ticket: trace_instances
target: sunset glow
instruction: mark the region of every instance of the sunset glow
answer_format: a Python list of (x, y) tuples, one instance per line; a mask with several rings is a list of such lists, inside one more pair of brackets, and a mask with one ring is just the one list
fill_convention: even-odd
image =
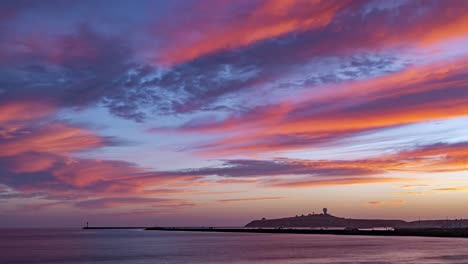
[(0, 224), (6, 226), (76, 226), (86, 222), (114, 225), (243, 225), (251, 220), (305, 214), (326, 207), (337, 216), (405, 219), (468, 218), (468, 212), (457, 209), (468, 202), (468, 1), (454, 1), (240, 0), (233, 1), (205, 0), (143, 1), (134, 2), (76, 1), (8, 1), (0, 5)]

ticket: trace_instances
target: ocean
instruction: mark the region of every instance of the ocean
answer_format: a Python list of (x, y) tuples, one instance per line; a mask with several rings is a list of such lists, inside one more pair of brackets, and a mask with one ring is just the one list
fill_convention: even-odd
[(348, 236), (322, 235), (223, 233), (185, 232), (129, 230), (92, 230), (70, 229), (2, 229), (0, 233), (0, 264), (44, 264), (48, 263), (73, 264), (81, 263), (92, 264), (116, 263), (129, 264), (153, 264), (165, 263), (169, 264), (192, 263), (234, 263), (239, 264), (252, 263), (259, 264), (334, 263), (468, 263), (468, 239), (464, 238), (387, 237)]

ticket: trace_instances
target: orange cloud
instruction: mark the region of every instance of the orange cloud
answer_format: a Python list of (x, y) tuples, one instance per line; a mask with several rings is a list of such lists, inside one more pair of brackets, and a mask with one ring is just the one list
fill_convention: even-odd
[(394, 155), (389, 155), (380, 159), (385, 160), (393, 160), (398, 163), (393, 167), (397, 170), (403, 170), (415, 172), (421, 171), (428, 172), (442, 172), (465, 171), (467, 170), (466, 162), (468, 159), (468, 144), (464, 143), (460, 143), (456, 144), (436, 144), (429, 146), (413, 149), (415, 150), (404, 151)]
[(54, 112), (56, 110), (51, 106), (46, 104), (29, 101), (23, 101), (21, 102), (3, 102), (0, 105), (0, 125), (4, 125), (9, 122), (18, 121), (26, 121), (36, 119), (45, 116)]
[(180, 128), (183, 130), (217, 133), (236, 132), (245, 132), (240, 136), (231, 137), (208, 145), (200, 146), (200, 153), (218, 155), (258, 153), (266, 151), (273, 151), (302, 148), (321, 143), (338, 139), (361, 132), (420, 122), (467, 116), (468, 112), (468, 97), (466, 96), (468, 84), (468, 57), (457, 60), (409, 68), (405, 71), (369, 80), (359, 81), (349, 84), (303, 94), (298, 96), (294, 105), (291, 100), (280, 103), (276, 107), (272, 106), (256, 109), (239, 117), (233, 117), (221, 122)]
[(468, 186), (458, 186), (454, 187), (451, 187), (439, 188), (433, 190), (440, 191), (468, 191)]
[(319, 187), (332, 186), (347, 185), (351, 185), (374, 184), (396, 182), (406, 180), (407, 181), (411, 179), (394, 178), (390, 177), (345, 177), (337, 178), (330, 177), (332, 178), (320, 179), (322, 178), (316, 179), (290, 180), (269, 181), (271, 182), (266, 185), (271, 187), (286, 188), (298, 188)]
[(217, 200), (217, 202), (221, 203), (225, 203), (242, 202), (249, 202), (256, 201), (273, 200), (284, 199), (284, 197), (254, 197), (250, 198), (245, 198), (229, 199), (225, 199)]
[(16, 173), (26, 173), (43, 171), (48, 169), (52, 167), (56, 163), (59, 158), (55, 155), (45, 153), (31, 152), (27, 152), (29, 153), (24, 153), (16, 155), (11, 158), (7, 158), (8, 162), (6, 165), (9, 171)]
[(409, 184), (401, 186), (402, 188), (407, 189), (421, 188), (424, 187), (429, 187), (432, 185), (424, 184)]
[(455, 38), (468, 36), (468, 18), (466, 15), (466, 10), (463, 10), (461, 7), (460, 10), (453, 10), (457, 8), (453, 8), (449, 9), (443, 9), (442, 12), (443, 12), (442, 16), (449, 17), (453, 18), (449, 21), (438, 27), (431, 28), (431, 30), (421, 29), (425, 32), (422, 36), (420, 43), (423, 45), (431, 45), (438, 42)]
[[(462, 5), (457, 6), (447, 3), (433, 5), (416, 2), (403, 3), (394, 7), (384, 9), (376, 8), (370, 12), (373, 4), (368, 2), (320, 0), (306, 1), (282, 0), (273, 0), (269, 1), (261, 1), (259, 5), (251, 6), (244, 12), (232, 12), (236, 5), (231, 2), (209, 1), (204, 1), (189, 10), (209, 14), (202, 19), (198, 17), (188, 14), (187, 23), (164, 33), (170, 41), (161, 50), (161, 62), (168, 64), (177, 64), (222, 51), (242, 48), (262, 41), (292, 33), (300, 33), (307, 32), (316, 34), (310, 44), (295, 51), (306, 57), (317, 53), (328, 54), (332, 50), (336, 53), (343, 53), (344, 51), (383, 48), (389, 48), (397, 46), (412, 47), (425, 47), (468, 35), (468, 20), (466, 16), (466, 7)], [(220, 20), (215, 14), (223, 13), (226, 19)]]
[(88, 131), (75, 127), (59, 123), (49, 124), (38, 127), (25, 128), (18, 131), (21, 135), (10, 139), (6, 142), (2, 144), (2, 148), (0, 150), (0, 156), (9, 156), (29, 152), (41, 152), (57, 154), (63, 154), (94, 148), (105, 146), (105, 140)]
[(69, 159), (60, 167), (52, 171), (53, 175), (64, 182), (75, 186), (82, 187), (99, 181), (117, 179), (134, 175), (140, 172), (137, 167), (132, 167), (128, 162), (109, 161), (74, 159)]
[[(162, 50), (162, 61), (169, 64), (179, 63), (191, 60), (201, 56), (227, 49), (231, 49), (246, 46), (256, 42), (290, 33), (324, 27), (328, 24), (339, 10), (349, 4), (350, 1), (313, 0), (309, 1), (281, 0), (272, 0), (268, 1), (264, 1), (244, 18), (236, 18), (221, 27), (214, 27), (211, 25), (198, 25), (203, 29), (200, 33), (202, 36), (193, 40), (187, 39), (187, 32), (183, 31), (176, 35), (174, 42), (170, 42), (171, 45)], [(210, 5), (210, 2), (206, 2), (199, 5)], [(228, 6), (233, 2), (226, 2)], [(223, 9), (223, 7), (218, 7), (218, 10)], [(182, 35), (185, 41), (182, 41)]]
[[(0, 138), (5, 139), (1, 142), (0, 157), (11, 156), (29, 153), (45, 153), (57, 155), (61, 155), (82, 150), (105, 146), (105, 140), (89, 131), (62, 123), (52, 123), (42, 119), (55, 113), (56, 109), (50, 105), (33, 102), (24, 101), (22, 102), (10, 102), (0, 106)], [(28, 154), (33, 160), (31, 162), (32, 167), (44, 168), (51, 164), (50, 155), (41, 161), (39, 157)], [(16, 167), (16, 170), (20, 169)]]
[(399, 192), (396, 194), (411, 195), (425, 195), (431, 193), (426, 191), (422, 192), (419, 192), (410, 191), (406, 192)]
[[(355, 160), (293, 160), (285, 159), (281, 161), (281, 166), (271, 166), (279, 173), (270, 172), (268, 175), (302, 175), (300, 179), (286, 179), (282, 178), (262, 180), (266, 186), (285, 188), (314, 187), (338, 185), (344, 185), (399, 182), (408, 182), (414, 180), (410, 178), (398, 178), (382, 176), (388, 172), (406, 172), (410, 173), (421, 172), (433, 173), (451, 171), (467, 171), (466, 164), (458, 162), (460, 160), (467, 160), (468, 156), (468, 143), (458, 143), (456, 144), (435, 144), (417, 148), (413, 150), (405, 151), (395, 154), (385, 155), (367, 159)], [(252, 171), (252, 177), (258, 171), (267, 171), (269, 170), (252, 167), (246, 167), (242, 169)], [(422, 184), (405, 185), (404, 188), (426, 187), (430, 187), (431, 185)], [(464, 190), (460, 187), (455, 189), (449, 188), (436, 189), (439, 190)], [(262, 173), (255, 176), (262, 176)], [(285, 169), (280, 170), (281, 167)]]
[[(56, 110), (48, 105), (29, 102), (11, 102), (0, 106), (0, 153), (0, 167), (5, 175), (3, 181), (12, 187), (13, 192), (7, 195), (23, 198), (38, 197), (50, 200), (60, 200), (79, 199), (83, 197), (107, 196), (112, 195), (128, 196), (137, 194), (144, 196), (157, 194), (170, 196), (169, 192), (156, 192), (154, 187), (186, 180), (189, 184), (191, 179), (198, 179), (198, 176), (174, 175), (155, 172), (124, 161), (87, 159), (73, 157), (74, 153), (85, 150), (90, 150), (109, 145), (109, 140), (83, 128), (49, 120), (45, 117), (52, 117)], [(34, 176), (35, 180), (31, 180), (29, 176)], [(176, 189), (171, 192), (176, 194)]]
[(258, 181), (254, 179), (223, 179), (225, 180), (220, 180), (216, 181), (216, 183), (223, 184), (250, 184), (255, 183)]
[(393, 201), (372, 201), (367, 203), (370, 205), (375, 206), (379, 206), (394, 205), (394, 206), (398, 205), (402, 205), (406, 203), (407, 203), (407, 201), (401, 200), (397, 200)]

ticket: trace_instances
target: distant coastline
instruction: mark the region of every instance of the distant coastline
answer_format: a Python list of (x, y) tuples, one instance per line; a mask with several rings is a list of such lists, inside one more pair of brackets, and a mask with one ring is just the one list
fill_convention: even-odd
[(447, 229), (439, 228), (428, 228), (406, 229), (384, 230), (365, 230), (335, 229), (310, 229), (288, 228), (203, 228), (192, 228), (170, 227), (151, 227), (144, 230), (163, 231), (174, 231), (197, 232), (215, 232), (238, 233), (290, 234), (305, 234), (328, 235), (339, 235), (384, 236), (409, 236), (432, 237), (451, 237), (468, 238), (468, 228), (451, 228)]
[(374, 228), (387, 229), (430, 229), (437, 228), (441, 229), (462, 228), (468, 228), (468, 219), (442, 220), (426, 220), (412, 221), (396, 220), (374, 219), (357, 219), (338, 217), (325, 213), (320, 214), (298, 215), (299, 216), (274, 219), (264, 219), (251, 221), (244, 227), (267, 228), (325, 228), (370, 229)]
[(321, 214), (314, 214), (274, 219), (264, 219), (252, 221), (243, 227), (232, 228), (210, 227), (104, 227), (91, 227), (87, 225), (82, 229), (139, 229), (161, 231), (211, 232), (245, 233), (297, 234), (338, 235), (355, 235), (378, 236), (412, 236), (435, 237), (453, 237), (468, 238), (468, 220), (464, 219), (454, 220), (433, 220), (411, 221), (375, 219), (356, 219), (337, 217), (329, 214), (325, 211)]

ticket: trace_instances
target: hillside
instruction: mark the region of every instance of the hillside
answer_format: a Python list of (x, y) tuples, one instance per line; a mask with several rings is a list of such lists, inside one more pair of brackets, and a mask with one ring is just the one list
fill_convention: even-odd
[(327, 228), (332, 227), (364, 228), (377, 228), (382, 227), (405, 228), (451, 228), (468, 227), (468, 220), (435, 220), (417, 221), (409, 222), (401, 220), (366, 219), (360, 219), (342, 218), (327, 214), (314, 214), (312, 215), (308, 215), (275, 219), (269, 219), (255, 220), (247, 224), (245, 227), (262, 227), (266, 228), (289, 227)]

